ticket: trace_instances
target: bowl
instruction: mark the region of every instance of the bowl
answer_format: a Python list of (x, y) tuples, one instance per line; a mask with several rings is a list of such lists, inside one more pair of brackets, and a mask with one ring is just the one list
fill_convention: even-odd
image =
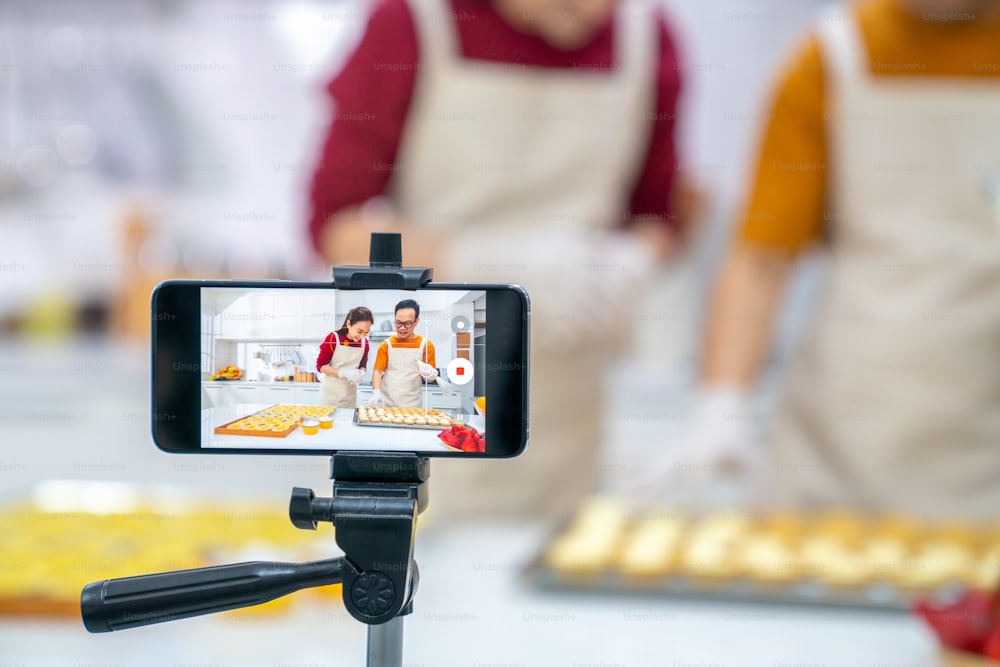
[(303, 419), (301, 423), (303, 433), (307, 435), (313, 435), (317, 433), (320, 425), (320, 421), (316, 419), (308, 418), (310, 419)]
[(333, 415), (326, 415), (319, 418), (319, 427), (323, 429), (329, 429), (333, 427)]

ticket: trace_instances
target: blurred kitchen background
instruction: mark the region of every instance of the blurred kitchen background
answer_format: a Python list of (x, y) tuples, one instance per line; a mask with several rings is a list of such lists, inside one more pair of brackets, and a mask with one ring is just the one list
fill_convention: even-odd
[[(157, 451), (149, 436), (148, 294), (155, 283), (169, 277), (326, 279), (328, 271), (306, 241), (307, 187), (331, 110), (323, 88), (358, 38), (369, 8), (362, 0), (35, 0), (0, 1), (0, 499), (9, 510), (0, 523), (0, 596), (0, 665), (363, 664), (364, 628), (347, 617), (333, 595), (310, 597), (297, 606), (187, 621), (102, 637), (86, 635), (72, 609), (81, 582), (190, 564), (170, 549), (186, 541), (209, 540), (216, 561), (316, 557), (336, 552), (328, 530), (306, 536), (282, 517), (292, 485), (328, 491), (326, 459), (303, 457), (170, 456)], [(407, 665), (936, 665), (933, 637), (906, 615), (626, 597), (541, 593), (518, 582), (520, 567), (535, 554), (552, 527), (535, 523), (471, 521), (446, 527), (430, 520), (417, 542), (423, 583), (406, 630)], [(692, 251), (648, 284), (631, 349), (607, 382), (604, 484), (613, 488), (629, 468), (620, 461), (638, 442), (665, 441), (680, 427), (693, 376), (704, 294), (721, 246), (741, 199), (771, 74), (821, 4), (812, 0), (665, 0), (680, 45), (685, 81), (678, 133), (682, 168), (704, 197)], [(310, 367), (305, 344), (255, 342), (249, 333), (230, 350), (251, 369), (257, 351)], [(789, 311), (782, 340), (791, 341), (806, 309), (812, 270), (807, 266)], [(35, 611), (25, 604), (41, 587), (61, 603)], [(43, 543), (53, 550), (24, 564), (13, 554)], [(183, 511), (200, 512), (163, 530), (156, 517)], [(102, 521), (81, 534), (76, 512), (93, 512)], [(138, 533), (152, 540), (153, 547), (124, 547)], [(108, 553), (109, 535), (120, 548)]]
[[(356, 41), (368, 13), (366, 2), (168, 2), (2, 3), (0, 66), (4, 90), (0, 114), (0, 331), (14, 363), (3, 374), (6, 391), (25, 396), (18, 374), (45, 375), (34, 364), (68, 364), (95, 381), (118, 381), (122, 373), (101, 371), (134, 363), (144, 371), (148, 299), (152, 286), (166, 277), (203, 277), (325, 279), (329, 271), (312, 250), (306, 237), (307, 189), (331, 109), (323, 88)], [(690, 386), (706, 285), (743, 193), (770, 75), (798, 32), (814, 18), (818, 2), (758, 1), (750, 4), (729, 2), (702, 9), (697, 3), (667, 2), (686, 70), (679, 116), (680, 168), (701, 191), (703, 203), (691, 252), (661, 271), (647, 290), (626, 357), (618, 364), (609, 398), (634, 407), (656, 387)], [(640, 440), (643, 419), (608, 428), (608, 437), (624, 446)], [(16, 475), (6, 489), (35, 481), (33, 475)], [(25, 346), (38, 352), (38, 362), (25, 355)], [(802, 318), (793, 306), (790, 324)]]

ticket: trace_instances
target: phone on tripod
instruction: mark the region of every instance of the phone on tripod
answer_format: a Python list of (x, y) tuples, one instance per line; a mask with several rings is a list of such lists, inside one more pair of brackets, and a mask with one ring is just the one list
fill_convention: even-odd
[(419, 289), (337, 289), (329, 283), (278, 281), (166, 281), (152, 294), (152, 436), (159, 449), (174, 453), (329, 455), (344, 451), (397, 451), (437, 457), (510, 458), (523, 452), (528, 438), (528, 367), (529, 301), (523, 289), (509, 284), (428, 283)]
[(108, 632), (259, 604), (307, 587), (341, 583), (345, 609), (368, 627), (368, 665), (402, 666), (402, 618), (411, 612), (419, 575), (413, 558), (417, 516), (428, 506), (429, 456), (510, 458), (523, 452), (528, 438), (528, 361), (529, 303), (526, 293), (514, 284), (432, 284), (430, 268), (401, 267), (399, 234), (372, 234), (369, 266), (333, 267), (334, 284), (279, 281), (169, 281), (158, 285), (152, 296), (153, 399), (152, 432), (157, 447), (175, 453), (330, 454), (333, 496), (318, 499), (310, 489), (293, 488), (288, 517), (297, 528), (314, 529), (320, 523), (332, 523), (343, 557), (305, 563), (252, 562), (107, 580), (87, 584), (81, 593), (81, 616), (90, 632)]

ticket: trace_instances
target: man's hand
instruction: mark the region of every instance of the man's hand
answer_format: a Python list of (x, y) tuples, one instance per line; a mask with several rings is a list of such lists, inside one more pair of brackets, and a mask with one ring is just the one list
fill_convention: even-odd
[(380, 406), (386, 404), (386, 400), (383, 393), (382, 393), (381, 389), (374, 389), (371, 396), (365, 403), (365, 407), (372, 406)]
[(408, 265), (415, 266), (437, 267), (440, 259), (439, 253), (447, 238), (424, 226), (419, 233), (413, 233), (416, 226), (409, 221), (399, 219), (383, 199), (377, 198), (359, 206), (345, 208), (334, 215), (320, 230), (318, 239), (319, 249), (328, 263), (335, 265), (368, 265), (371, 232), (398, 233), (402, 234), (402, 253)]
[(341, 376), (353, 385), (358, 385), (364, 379), (365, 371), (359, 368), (355, 368), (347, 371)]
[(666, 453), (648, 465), (633, 489), (635, 499), (644, 502), (667, 500), (670, 505), (694, 508), (702, 508), (739, 501), (733, 494), (747, 494), (761, 470), (762, 454), (758, 448), (759, 422), (748, 393), (735, 388), (709, 388), (702, 391), (696, 400), (689, 425), (683, 437)]
[(424, 380), (429, 381), (438, 376), (437, 370), (432, 366), (424, 362), (417, 360), (415, 360), (421, 376)]
[(436, 381), (440, 389), (443, 396), (451, 396), (458, 392), (459, 388), (459, 385), (453, 384), (445, 380), (442, 376), (438, 375)]

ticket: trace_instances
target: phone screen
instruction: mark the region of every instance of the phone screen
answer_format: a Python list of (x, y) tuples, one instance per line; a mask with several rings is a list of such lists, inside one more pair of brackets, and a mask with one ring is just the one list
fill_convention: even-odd
[[(523, 293), (508, 286), (439, 285), (415, 291), (386, 289), (342, 290), (316, 284), (204, 283), (171, 280), (154, 291), (154, 412), (170, 417), (153, 421), (154, 438), (160, 447), (172, 451), (290, 453), (324, 453), (343, 450), (404, 451), (437, 456), (511, 456), (521, 452), (526, 441), (527, 401), (526, 365), (527, 311)], [(197, 350), (199, 362), (191, 364), (192, 347)]]

